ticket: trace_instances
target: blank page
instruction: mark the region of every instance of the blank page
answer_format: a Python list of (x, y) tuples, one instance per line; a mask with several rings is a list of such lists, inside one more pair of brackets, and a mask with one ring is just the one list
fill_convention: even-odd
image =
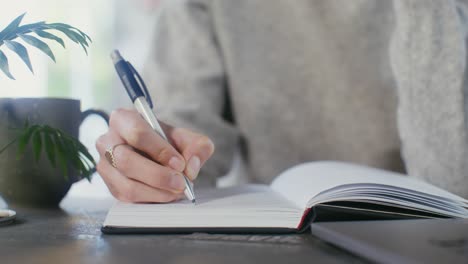
[(248, 227), (257, 228), (296, 228), (300, 222), (303, 213), (302, 209), (297, 208), (289, 201), (273, 191), (268, 186), (258, 185), (249, 185), (236, 187), (205, 190), (196, 191), (197, 199), (196, 206), (187, 200), (166, 204), (131, 204), (118, 202), (110, 209), (103, 226), (122, 227), (161, 228), (244, 228)]
[(309, 207), (314, 205), (307, 203), (321, 192), (325, 190), (333, 188), (340, 185), (365, 183), (366, 184), (379, 184), (390, 185), (426, 193), (455, 200), (456, 201), (465, 202), (466, 200), (458, 196), (429, 184), (401, 174), (363, 166), (340, 162), (326, 161), (309, 163), (296, 166), (289, 169), (280, 175), (271, 185), (272, 189), (280, 193), (301, 208)]

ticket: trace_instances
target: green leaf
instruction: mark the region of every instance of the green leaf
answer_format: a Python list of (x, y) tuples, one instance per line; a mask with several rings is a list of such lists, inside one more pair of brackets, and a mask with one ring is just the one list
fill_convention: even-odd
[(5, 40), (7, 36), (16, 30), (21, 22), (26, 13), (23, 13), (23, 14), (14, 19), (7, 27), (0, 32), (0, 41), (3, 40)]
[(50, 48), (46, 43), (37, 38), (33, 36), (21, 34), (18, 36), (27, 43), (37, 48), (43, 52), (47, 55), (55, 62), (55, 57)]
[(96, 165), (94, 159), (91, 154), (90, 154), (88, 150), (81, 142), (77, 141), (77, 147), (79, 151), (83, 154), (85, 158), (93, 163), (93, 165)]
[(53, 138), (50, 133), (45, 133), (44, 136), (44, 146), (48, 159), (53, 167), (56, 168), (56, 164), (55, 147), (54, 143)]
[(0, 68), (4, 73), (6, 75), (11, 79), (15, 80), (15, 79), (10, 72), (9, 68), (8, 59), (4, 53), (0, 50)]
[(55, 169), (58, 162), (59, 167), (62, 172), (65, 179), (69, 180), (69, 173), (72, 171), (76, 171), (83, 178), (90, 180), (92, 175), (95, 171), (96, 163), (83, 144), (77, 139), (67, 134), (61, 130), (47, 125), (29, 125), (29, 121), (26, 121), (20, 135), (15, 140), (3, 148), (5, 148), (17, 141), (22, 154), (23, 153), (28, 143), (32, 141), (33, 153), (35, 158), (35, 162), (39, 162), (42, 149), (43, 147), (51, 164)]
[(76, 32), (82, 36), (85, 40), (85, 42), (87, 42), (86, 40), (89, 40), (89, 42), (92, 42), (91, 38), (86, 34), (82, 31), (75, 27), (71, 26), (67, 24), (61, 23), (51, 23), (47, 25), (49, 25), (53, 27), (56, 27), (65, 28), (72, 31)]
[(88, 52), (86, 46), (82, 43), (80, 41), (79, 45), (80, 44), (86, 54), (87, 56), (88, 54)]
[(89, 181), (91, 180), (91, 175), (94, 173), (95, 169), (96, 163), (94, 159), (90, 154), (85, 146), (78, 140), (72, 137), (67, 137), (70, 146), (73, 146), (73, 156), (75, 157), (74, 166), (78, 171), (80, 171), (81, 176), (85, 178)]
[(87, 169), (88, 170), (84, 162), (82, 161), (80, 156), (78, 154), (77, 159), (78, 163), (78, 167), (76, 168), (80, 175), (81, 176), (85, 174), (86, 174)]
[(65, 48), (65, 44), (63, 40), (61, 38), (54, 35), (50, 33), (43, 30), (34, 30), (35, 33), (40, 37), (48, 39), (54, 40), (63, 46), (63, 48)]
[(30, 126), (26, 127), (22, 134), (19, 136), (18, 143), (18, 154), (17, 152), (18, 157), (19, 157), (24, 154), (26, 147), (27, 146), (34, 131), (40, 128), (38, 125), (32, 125), (34, 126)]
[(7, 36), (7, 40), (11, 40), (17, 37), (17, 34), (24, 34), (33, 32), (35, 30), (39, 30), (47, 28), (45, 27), (46, 23), (43, 21), (40, 22), (23, 25), (17, 28), (17, 30), (16, 30)]
[(82, 165), (85, 170), (86, 171), (90, 170), (94, 167), (92, 163), (91, 165), (91, 161), (90, 161), (80, 152), (79, 158), (80, 156), (80, 160), (82, 163)]
[(4, 41), (6, 45), (6, 46), (17, 54), (24, 62), (28, 67), (32, 73), (34, 73), (32, 67), (28, 53), (25, 47), (21, 44), (17, 42), (13, 41), (6, 40)]
[[(49, 46), (40, 38), (53, 40), (57, 42), (65, 48), (65, 43), (63, 39), (45, 30), (54, 30), (59, 31), (71, 40), (81, 46), (85, 53), (88, 55), (88, 51), (89, 45), (92, 41), (88, 35), (79, 29), (64, 23), (47, 23), (43, 21), (24, 25), (20, 25), (26, 13), (24, 13), (12, 21), (5, 29), (0, 32), (0, 47), (4, 44), (18, 55), (24, 62), (32, 73), (34, 73), (27, 49), (20, 43), (13, 40), (19, 37), (27, 43), (39, 49), (55, 61), (55, 57)], [(8, 59), (5, 54), (1, 53), (0, 56), (0, 68), (9, 78), (14, 79), (9, 69)], [(27, 35), (34, 32), (37, 36)]]
[(78, 149), (74, 146), (73, 141), (67, 138), (62, 138), (64, 145), (67, 156), (67, 157), (74, 167), (79, 170), (80, 169), (81, 169), (80, 165), (79, 153)]
[(90, 161), (80, 154), (80, 158), (83, 168), (82, 173), (82, 177), (86, 178), (89, 182), (91, 181), (91, 177), (92, 175), (95, 171), (95, 166), (91, 165), (90, 162)]
[(76, 151), (74, 154), (74, 158), (75, 162), (74, 167), (81, 173), (79, 174), (84, 174), (87, 170), (86, 164), (81, 158), (80, 152)]
[(53, 29), (60, 31), (66, 35), (69, 39), (78, 44), (82, 47), (86, 54), (87, 54), (87, 47), (89, 46), (87, 42), (87, 37), (82, 35), (79, 33), (80, 31), (76, 32), (77, 29), (74, 28), (68, 25), (60, 23), (55, 23), (53, 24), (47, 24), (48, 28)]
[(42, 145), (42, 141), (41, 130), (39, 129), (37, 129), (32, 136), (32, 141), (34, 157), (36, 162), (39, 161), (41, 155)]
[(64, 148), (63, 143), (61, 140), (61, 135), (58, 133), (56, 133), (52, 135), (54, 135), (54, 139), (55, 143), (56, 151), (58, 154), (58, 159), (60, 167), (65, 178), (68, 179), (68, 165), (66, 156), (66, 152)]
[(86, 42), (85, 38), (80, 34), (74, 31), (72, 31), (68, 25), (66, 26), (62, 24), (56, 23), (52, 24), (47, 24), (47, 28), (57, 30), (63, 33), (70, 39), (77, 44), (81, 42)]

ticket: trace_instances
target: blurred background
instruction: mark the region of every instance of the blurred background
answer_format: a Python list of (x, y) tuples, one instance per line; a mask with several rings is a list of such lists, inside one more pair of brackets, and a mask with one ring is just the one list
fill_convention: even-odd
[[(30, 47), (29, 51), (34, 71), (34, 75), (29, 71), (24, 63), (14, 53), (4, 50), (10, 61), (10, 69), (16, 80), (10, 80), (4, 75), (0, 73), (0, 97), (59, 97), (81, 99), (83, 111), (89, 108), (101, 108), (109, 113), (115, 108), (121, 106), (131, 106), (129, 98), (125, 93), (116, 75), (109, 56), (110, 52), (114, 49), (119, 49), (124, 56), (131, 61), (137, 70), (142, 70), (149, 47), (159, 0), (82, 0), (78, 1), (66, 0), (34, 0), (8, 1), (2, 0), (0, 11), (0, 30), (22, 13), (27, 13), (22, 23), (29, 23), (41, 21), (67, 23), (80, 29), (89, 35), (93, 41), (89, 49), (89, 56), (85, 54), (81, 48), (71, 41), (66, 41), (66, 49), (62, 48), (59, 44), (52, 41), (47, 41), (56, 56), (56, 63), (36, 49)], [(80, 132), (80, 139), (90, 150), (95, 158), (99, 159), (94, 146), (94, 142), (98, 136), (106, 131), (106, 126), (100, 118), (89, 117), (82, 126)], [(100, 176), (95, 174), (91, 183), (82, 181), (74, 185), (69, 194), (73, 196), (110, 196)]]

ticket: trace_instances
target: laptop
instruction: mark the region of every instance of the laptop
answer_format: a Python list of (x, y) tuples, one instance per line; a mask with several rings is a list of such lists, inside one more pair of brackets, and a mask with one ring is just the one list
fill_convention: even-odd
[(374, 221), (332, 222), (313, 223), (311, 226), (311, 231), (313, 235), (327, 242), (375, 262), (380, 263), (468, 263), (468, 219), (425, 219), (423, 220), (396, 220)]

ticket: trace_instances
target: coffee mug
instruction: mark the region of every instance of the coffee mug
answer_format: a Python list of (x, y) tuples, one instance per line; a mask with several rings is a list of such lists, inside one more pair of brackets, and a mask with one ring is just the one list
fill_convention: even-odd
[[(44, 152), (38, 163), (34, 159), (30, 147), (20, 159), (17, 154), (18, 146), (14, 144), (0, 154), (0, 194), (8, 203), (44, 206), (57, 206), (68, 191), (72, 184), (80, 178), (75, 171), (69, 170), (68, 177), (64, 177), (63, 172), (58, 168), (52, 167)], [(94, 114), (100, 116), (108, 123), (108, 116), (104, 111), (92, 109), (81, 111), (81, 100), (56, 98), (0, 98), (0, 149), (18, 136), (17, 128), (22, 128), (27, 120), (30, 125), (47, 125), (57, 128), (74, 137), (79, 139), (79, 127), (87, 117)]]

